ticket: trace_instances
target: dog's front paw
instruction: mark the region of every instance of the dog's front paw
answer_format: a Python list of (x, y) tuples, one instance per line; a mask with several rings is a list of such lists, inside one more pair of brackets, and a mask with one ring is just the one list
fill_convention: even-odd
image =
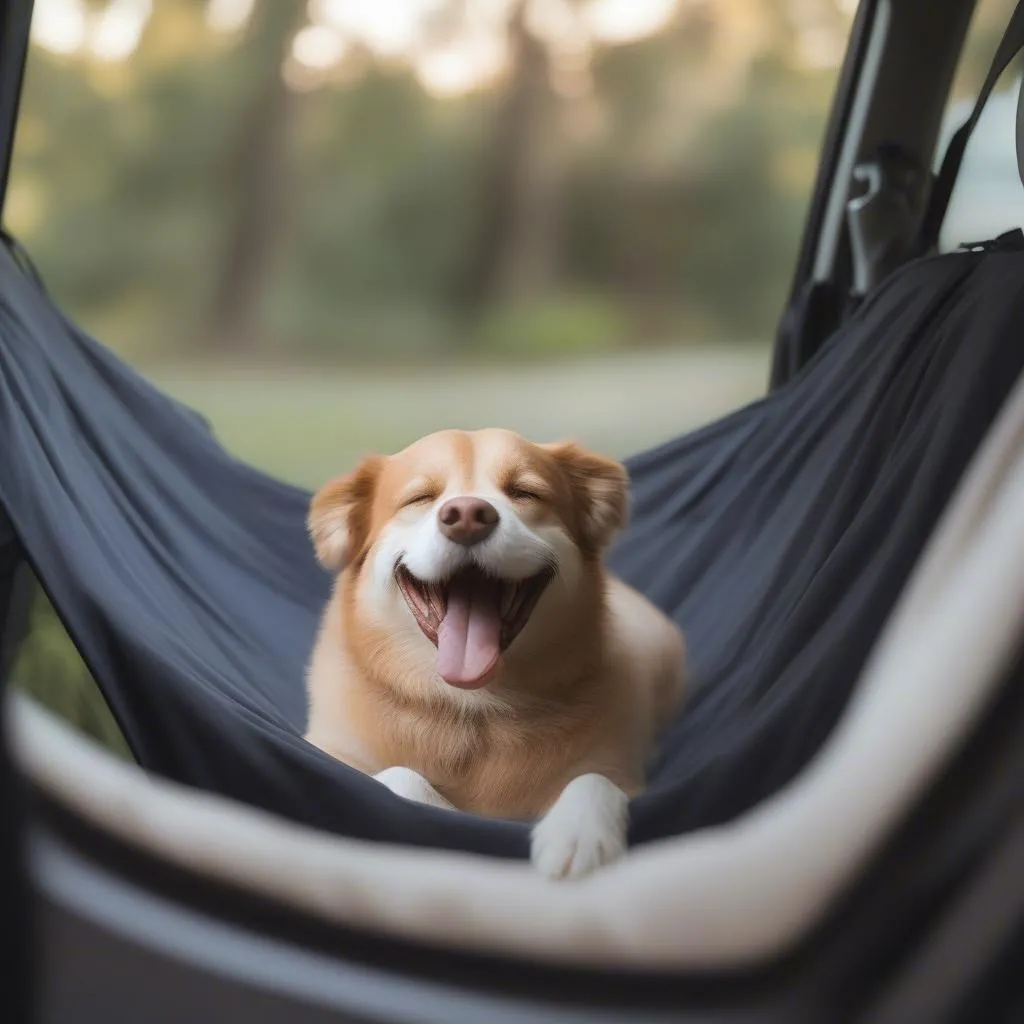
[(427, 779), (414, 770), (405, 767), (395, 766), (375, 774), (374, 779), (384, 785), (394, 794), (412, 801), (446, 809), (453, 809), (452, 804), (439, 794)]
[(568, 879), (580, 877), (621, 857), (627, 849), (628, 809), (628, 796), (601, 774), (586, 774), (575, 779), (564, 789), (555, 803), (533, 829), (531, 837), (531, 861), (541, 873), (553, 879)]

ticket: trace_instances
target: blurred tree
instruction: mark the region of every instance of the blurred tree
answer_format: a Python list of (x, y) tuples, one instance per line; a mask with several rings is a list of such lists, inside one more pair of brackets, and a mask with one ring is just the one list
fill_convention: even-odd
[[(556, 0), (566, 16), (558, 25), (539, 16), (556, 1), (511, 0), (507, 19), (487, 29), (509, 51), (505, 73), (444, 97), (424, 87), (417, 60), (426, 49), (452, 43), (454, 53), (481, 27), (473, 0), (445, 0), (442, 17), (415, 27), (411, 48), (382, 58), (352, 32), (339, 43), (340, 63), (295, 90), (280, 72), (308, 5), (257, 0), (248, 23), (235, 33), (212, 27), (199, 0), (157, 0), (136, 52), (126, 61), (99, 60), (86, 49), (60, 55), (36, 47), (30, 60), (8, 218), (33, 251), (57, 295), (90, 327), (132, 352), (173, 353), (187, 346), (224, 350), (254, 343), (323, 355), (439, 352), (459, 340), (458, 313), (514, 305), (596, 297), (612, 323), (622, 322), (614, 310), (629, 307), (634, 327), (618, 333), (636, 344), (654, 335), (723, 338), (766, 336), (774, 326), (809, 189), (839, 51), (819, 62), (807, 59), (807, 39), (841, 41), (850, 21), (833, 0), (695, 0), (679, 5), (666, 26), (632, 41), (598, 41), (584, 2)], [(567, 25), (587, 26), (566, 80)]]
[(98, 334), (119, 340), (135, 351), (158, 348), (174, 352), (199, 334), (215, 267), (225, 203), (218, 171), (224, 137), (239, 92), (234, 67), (205, 25), (202, 7), (193, 0), (159, 0), (131, 61), (115, 64), (92, 59), (86, 50), (65, 56), (34, 47), (26, 74), (11, 191), (4, 211), (10, 225), (26, 240), (57, 297)]
[[(1015, 6), (1015, 0), (979, 0), (973, 12), (964, 49), (959, 60), (951, 95), (952, 102), (975, 98), (981, 86), (1002, 35)], [(1019, 75), (1021, 62), (1019, 57), (1014, 63), (1014, 68), (1004, 76), (1002, 85), (1006, 85), (1011, 76)]]
[(558, 227), (557, 141), (551, 137), (556, 127), (555, 98), (551, 88), (551, 63), (548, 48), (529, 25), (530, 0), (515, 0), (507, 20), (506, 31), (509, 65), (497, 106), (477, 196), (477, 230), (468, 254), (464, 296), (474, 310), (496, 300), (522, 300), (544, 292), (550, 285), (556, 258)]
[(608, 131), (577, 165), (572, 187), (569, 265), (596, 287), (612, 284), (654, 324), (677, 315), (698, 337), (750, 339), (767, 336), (779, 315), (814, 173), (827, 104), (834, 85), (834, 67), (808, 68), (800, 53), (800, 22), (785, 8), (759, 0), (686, 4), (663, 32), (629, 44), (601, 49), (594, 61), (595, 88), (607, 111)]
[(223, 194), (229, 203), (226, 230), (212, 303), (209, 342), (220, 349), (232, 349), (249, 344), (259, 332), (263, 296), (282, 233), (286, 208), (294, 185), (290, 173), (289, 121), (294, 115), (296, 94), (283, 82), (282, 68), (296, 30), (305, 20), (304, 4), (275, 0), (260, 0), (248, 24), (248, 31), (234, 58), (244, 73), (246, 100), (234, 123), (224, 126), (232, 143), (222, 172), (225, 180)]

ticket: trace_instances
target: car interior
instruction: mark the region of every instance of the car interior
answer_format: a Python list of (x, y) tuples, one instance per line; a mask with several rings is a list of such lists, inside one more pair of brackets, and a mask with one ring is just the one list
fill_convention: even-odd
[[(526, 828), (400, 804), (302, 749), (298, 684), (272, 691), (233, 677), (204, 653), (230, 641), (189, 635), (188, 607), (167, 601), (167, 631), (153, 628), (129, 578), (158, 571), (125, 548), (123, 576), (102, 583), (90, 544), (105, 516), (144, 522), (158, 499), (130, 481), (132, 465), (166, 458), (168, 488), (208, 479), (218, 511), (266, 502), (272, 511), (252, 528), (254, 556), (285, 564), (288, 585), (314, 606), (325, 586), (300, 550), (305, 495), (230, 465), (203, 423), (133, 375), (57, 311), (17, 240), (5, 233), (0, 262), (0, 418), (10, 445), (0, 464), (0, 666), (5, 682), (25, 627), (26, 571), (40, 577), (120, 720), (139, 764), (121, 762), (8, 685), (0, 753), (0, 902), (7, 910), (0, 948), (0, 996), (10, 1022), (174, 1021), (571, 1022), (1007, 1022), (1024, 1018), (1024, 742), (1024, 543), (1018, 527), (1024, 512), (1024, 234), (1011, 205), (989, 239), (954, 238), (957, 197), (971, 184), (973, 144), (997, 151), (1024, 190), (1024, 94), (1019, 86), (1024, 4), (1006, 4), (1007, 27), (975, 105), (954, 107), (949, 99), (976, 5), (965, 0), (860, 0), (842, 67), (763, 400), (631, 461), (637, 515), (612, 565), (696, 634), (710, 683), (668, 732), (650, 790), (634, 804), (635, 848), (623, 864), (561, 890), (533, 876), (524, 860)], [(32, 0), (0, 0), (0, 197), (6, 189), (31, 22)], [(159, 524), (190, 558), (208, 526), (171, 515)], [(251, 610), (268, 626), (292, 606), (264, 604), (253, 568)], [(726, 614), (757, 638), (739, 655), (718, 626)], [(287, 543), (265, 540), (286, 524)], [(751, 593), (733, 601), (737, 577)]]

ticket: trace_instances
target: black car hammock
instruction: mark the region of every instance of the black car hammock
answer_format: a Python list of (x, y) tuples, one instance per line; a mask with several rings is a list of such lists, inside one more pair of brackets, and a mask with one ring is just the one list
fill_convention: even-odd
[[(883, 282), (800, 373), (780, 389), (717, 422), (631, 459), (632, 523), (610, 557), (611, 567), (676, 619), (688, 636), (692, 695), (667, 731), (650, 773), (648, 790), (631, 805), (631, 843), (641, 843), (730, 820), (776, 791), (803, 768), (835, 725), (870, 650), (939, 516), (1024, 365), (1024, 241), (1019, 230), (973, 250), (916, 259)], [(315, 562), (304, 525), (309, 495), (243, 464), (222, 448), (200, 417), (164, 395), (62, 315), (12, 245), (0, 253), (0, 504), (14, 530), (8, 549), (30, 563), (91, 670), (140, 765), (158, 775), (251, 804), (322, 830), (373, 841), (524, 857), (529, 824), (448, 813), (409, 803), (305, 742), (304, 667), (331, 581)], [(1022, 21), (1018, 9), (971, 120), (951, 146), (925, 226), (939, 224), (967, 137), (999, 73), (1019, 49)]]

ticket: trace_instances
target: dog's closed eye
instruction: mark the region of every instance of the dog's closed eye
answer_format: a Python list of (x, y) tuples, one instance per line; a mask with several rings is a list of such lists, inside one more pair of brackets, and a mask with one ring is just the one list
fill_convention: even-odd
[(526, 481), (517, 481), (507, 485), (504, 489), (506, 495), (512, 502), (540, 502), (545, 500), (546, 495), (540, 487)]
[(400, 510), (431, 503), (438, 497), (438, 492), (434, 489), (418, 490), (402, 499), (399, 505)]

